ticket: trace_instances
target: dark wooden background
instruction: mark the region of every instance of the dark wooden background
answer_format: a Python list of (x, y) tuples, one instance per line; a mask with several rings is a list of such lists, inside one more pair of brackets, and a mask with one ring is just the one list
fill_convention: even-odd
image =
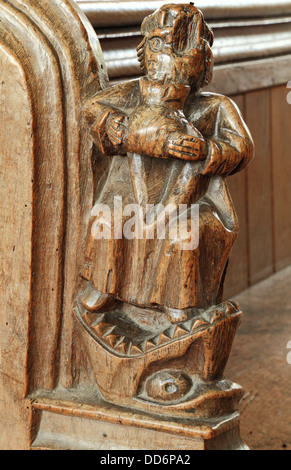
[(287, 102), (288, 89), (283, 85), (244, 94), (232, 97), (238, 105), (250, 129), (255, 143), (256, 153), (255, 158), (246, 170), (228, 179), (228, 183), (240, 222), (240, 233), (231, 255), (225, 287), (225, 297), (232, 296), (291, 264), (291, 106)]

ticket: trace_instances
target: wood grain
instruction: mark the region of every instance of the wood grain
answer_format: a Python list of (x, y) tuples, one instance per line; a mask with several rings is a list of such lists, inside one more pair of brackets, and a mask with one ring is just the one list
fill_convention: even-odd
[(272, 137), (270, 131), (270, 90), (260, 90), (262, 91), (253, 92), (246, 95), (246, 120), (253, 136), (254, 141), (256, 144), (256, 157), (247, 169), (247, 195), (248, 215), (249, 261), (249, 277), (251, 285), (272, 274), (273, 270), (273, 228), (272, 205), (271, 156)]
[[(126, 201), (133, 201), (137, 187), (130, 188), (132, 175), (142, 181), (145, 194), (158, 199), (160, 182), (166, 178), (169, 167), (175, 172), (194, 157), (185, 152), (180, 160), (182, 141), (169, 143), (168, 135), (156, 128), (150, 139), (145, 139), (145, 130), (150, 135), (151, 116), (141, 110), (143, 104), (150, 105), (158, 123), (163, 117), (144, 80), (137, 80), (109, 88), (106, 69), (97, 37), (85, 17), (71, 0), (0, 0), (0, 115), (1, 119), (0, 140), (0, 277), (3, 306), (0, 318), (0, 395), (0, 448), (28, 448), (31, 437), (45, 447), (46, 438), (42, 432), (53, 433), (58, 429), (67, 429), (71, 443), (78, 440), (95, 418), (97, 403), (89, 405), (88, 417), (80, 416), (86, 407), (82, 401), (70, 403), (62, 415), (58, 404), (42, 401), (41, 409), (34, 406), (35, 395), (54, 390), (77, 389), (81, 385), (92, 391), (99, 379), (109, 399), (122, 404), (124, 413), (131, 413), (132, 395), (148, 390), (154, 398), (165, 399), (159, 388), (164, 385), (165, 375), (159, 373), (161, 366), (167, 369), (167, 385), (178, 384), (177, 403), (171, 403), (164, 417), (166, 423), (173, 410), (183, 419), (188, 415), (187, 404), (178, 402), (189, 389), (188, 375), (197, 375), (208, 384), (214, 380), (218, 387), (210, 397), (197, 389), (191, 398), (205, 419), (236, 409), (242, 389), (222, 380), (222, 375), (241, 314), (235, 303), (220, 302), (222, 272), (237, 229), (237, 222), (232, 210), (234, 204), (240, 220), (240, 234), (231, 255), (224, 296), (228, 297), (291, 263), (290, 174), (290, 108), (287, 104), (285, 87), (266, 89), (234, 97), (252, 132), (257, 150), (256, 159), (246, 170), (228, 178), (232, 202), (224, 184), (208, 186), (209, 179), (223, 178), (246, 164), (251, 152), (237, 139), (234, 145), (225, 146), (225, 135), (216, 148), (212, 119), (225, 129), (226, 119), (231, 129), (230, 135), (249, 137), (239, 115), (229, 99), (201, 93), (197, 98), (194, 81), (189, 94), (187, 80), (192, 79), (186, 69), (179, 76), (175, 87), (152, 87), (152, 91), (167, 91), (178, 107), (170, 111), (164, 130), (172, 126), (176, 111), (185, 118), (179, 132), (191, 123), (195, 157), (202, 155), (203, 177), (192, 194), (191, 183), (181, 186), (185, 173), (171, 186), (175, 201), (196, 201), (207, 195), (201, 206), (201, 220), (205, 229), (199, 253), (200, 264), (188, 254), (176, 258), (176, 264), (166, 256), (156, 279), (153, 275), (155, 244), (134, 244), (134, 250), (115, 251), (111, 257), (97, 251), (92, 260), (98, 267), (118, 261), (116, 273), (104, 276), (104, 286), (119, 280), (124, 290), (116, 298), (121, 319), (118, 325), (131, 340), (126, 342), (117, 331), (110, 331), (115, 311), (100, 311), (108, 323), (93, 324), (100, 315), (93, 310), (80, 316), (83, 330), (79, 335), (72, 313), (73, 298), (84, 290), (84, 280), (79, 284), (90, 228), (90, 211), (98, 195), (123, 190)], [(233, 235), (228, 239), (210, 205), (233, 216)], [(107, 425), (115, 447), (127, 445), (123, 433), (114, 427), (121, 414), (115, 413), (116, 422)], [(232, 376), (247, 383), (248, 367), (240, 368), (241, 358), (235, 351)], [(120, 134), (112, 131), (121, 114), (132, 135), (119, 145)], [(163, 445), (161, 429), (155, 429), (156, 434), (139, 432), (139, 446), (145, 446), (147, 438)], [(261, 294), (251, 308), (248, 303), (242, 304), (252, 312), (269, 307)], [(252, 354), (244, 349), (248, 341), (245, 336), (242, 347), (251, 364), (250, 383), (254, 387), (257, 370), (253, 369)], [(126, 152), (140, 152), (141, 156), (128, 172)], [(160, 405), (152, 402), (141, 406), (139, 412), (154, 413)], [(281, 298), (277, 295), (276, 320), (275, 332), (284, 325), (278, 320)], [(126, 288), (139, 285), (136, 297), (127, 296)], [(253, 411), (258, 421), (264, 416), (262, 403)], [(164, 321), (158, 325), (149, 320), (159, 311)], [(235, 430), (228, 438), (228, 446), (239, 441)], [(210, 79), (210, 69), (207, 76), (197, 78), (199, 86)], [(131, 268), (124, 274), (120, 268), (125, 259)], [(123, 427), (134, 437), (134, 431), (128, 421)], [(181, 435), (181, 449), (198, 443), (183, 441)], [(139, 49), (141, 64), (147, 66), (143, 51)], [(115, 177), (109, 176), (112, 166), (119, 167)], [(269, 378), (268, 363), (262, 359), (261, 363)], [(254, 341), (262, 341), (263, 334), (254, 333)], [(281, 394), (278, 385), (274, 394), (280, 402)], [(205, 141), (210, 145), (213, 153), (207, 155)], [(209, 296), (202, 290), (205, 285), (211, 286)], [(137, 330), (145, 319), (148, 329)], [(95, 308), (103, 300), (95, 295)], [(213, 447), (226, 445), (221, 441), (213, 442)], [(101, 91), (101, 105), (94, 95)], [(274, 330), (265, 337), (271, 342)], [(119, 305), (134, 302), (122, 310)], [(94, 442), (93, 430), (87, 440)], [(198, 290), (194, 278), (199, 274)], [(80, 339), (90, 331), (90, 338)], [(262, 393), (266, 403), (271, 399)], [(151, 158), (149, 167), (142, 167)], [(208, 31), (206, 40), (212, 42)], [(111, 186), (104, 183), (111, 178)], [(160, 302), (168, 296), (169, 302)]]
[[(17, 54), (29, 81), (29, 90), (32, 95), (34, 127), (34, 177), (33, 284), (31, 304), (32, 312), (30, 319), (28, 365), (30, 372), (29, 391), (39, 388), (50, 389), (58, 383), (60, 369), (63, 383), (72, 383), (75, 371), (66, 356), (74, 354), (70, 350), (77, 345), (71, 313), (71, 305), (75, 287), (79, 260), (77, 246), (82, 246), (82, 217), (86, 217), (92, 198), (91, 141), (86, 133), (80, 107), (80, 101), (106, 84), (107, 79), (99, 44), (94, 32), (80, 11), (76, 12), (74, 4), (70, 1), (58, 2), (33, 2), (28, 0), (22, 3), (22, 11), (18, 11), (19, 0), (1, 3), (3, 17), (7, 18), (1, 30), (2, 41)], [(27, 49), (20, 47), (20, 41)], [(44, 273), (46, 282), (42, 282)], [(63, 361), (63, 350), (66, 357)], [(96, 58), (99, 53), (98, 63)]]
[(239, 419), (237, 415), (218, 421), (212, 426), (202, 422), (196, 426), (189, 422), (162, 421), (154, 417), (130, 413), (104, 404), (100, 404), (94, 408), (84, 405), (80, 408), (79, 404), (49, 399), (35, 400), (33, 407), (40, 416), (40, 430), (36, 439), (32, 445), (32, 449), (71, 450), (167, 450), (173, 449), (178, 450), (241, 450), (246, 449), (239, 436)]
[(270, 93), (271, 105), (271, 120), (272, 146), (272, 188), (273, 192), (274, 230), (273, 234), (274, 252), (274, 268), (277, 271), (291, 264), (291, 213), (290, 209), (291, 205), (291, 136), (290, 132), (291, 112), (291, 105), (287, 103), (287, 95), (288, 91), (285, 86), (273, 88)]
[[(227, 299), (242, 291), (248, 287), (249, 277), (249, 258), (248, 235), (247, 201), (247, 174), (245, 170), (227, 179), (227, 182), (238, 218), (239, 224), (239, 232), (238, 237), (231, 251), (228, 268), (225, 281), (224, 290), (224, 298)], [(244, 95), (236, 95), (231, 97), (237, 105), (244, 117), (245, 117)]]
[[(101, 159), (107, 159), (109, 168), (95, 193), (95, 202), (88, 228), (87, 245), (80, 289), (74, 307), (78, 327), (100, 391), (106, 401), (125, 407), (178, 418), (185, 418), (193, 412), (193, 419), (211, 419), (234, 412), (241, 393), (240, 387), (223, 381), (223, 372), (241, 316), (240, 308), (234, 303), (220, 303), (227, 259), (238, 232), (238, 222), (225, 179), (246, 167), (253, 155), (253, 141), (237, 107), (228, 97), (201, 91), (211, 80), (213, 34), (200, 11), (192, 4), (182, 5), (166, 5), (144, 19), (141, 28), (142, 40), (137, 49), (137, 57), (146, 76), (100, 91), (85, 103), (84, 112), (96, 149), (95, 172)], [(181, 233), (181, 223), (174, 210), (174, 219), (179, 229), (179, 236), (171, 237), (172, 220), (166, 223), (165, 235), (159, 238), (157, 217), (152, 217), (150, 223), (145, 215), (154, 204), (159, 206), (159, 220), (170, 205), (177, 208), (185, 204), (186, 224), (189, 229), (193, 204), (199, 206), (199, 230), (195, 246), (185, 249)], [(114, 197), (138, 207), (143, 214), (139, 222), (143, 225), (138, 235), (129, 236), (125, 229), (129, 221), (122, 202), (124, 214), (120, 214), (120, 237), (116, 238), (110, 224), (108, 236), (98, 236), (107, 215), (115, 218)], [(146, 237), (149, 224), (153, 231), (153, 237)]]
[[(5, 291), (1, 328), (1, 391), (4, 395), (1, 404), (1, 446), (12, 448), (25, 448), (29, 442), (29, 412), (24, 405), (24, 396), (34, 390), (54, 388), (60, 381), (60, 369), (65, 383), (74, 381), (76, 374), (71, 359), (78, 342), (73, 333), (74, 329), (71, 308), (65, 305), (73, 298), (79, 261), (77, 246), (82, 246), (82, 221), (92, 202), (92, 173), (91, 164), (92, 146), (81, 111), (81, 102), (108, 82), (97, 36), (82, 13), (71, 0), (43, 2), (10, 0), (0, 2), (1, 25), (0, 34), (1, 56), (1, 232), (1, 289)], [(78, 357), (82, 364), (77, 370), (87, 374), (86, 360), (81, 353)], [(84, 211), (80, 214), (81, 204)], [(86, 191), (79, 190), (86, 186)]]
[[(29, 438), (29, 413), (24, 400), (27, 380), (26, 373), (27, 335), (30, 311), (31, 253), (32, 217), (33, 144), (32, 137), (32, 107), (29, 98), (26, 80), (20, 62), (1, 44), (0, 49), (0, 196), (0, 279), (1, 299), (0, 338), (0, 449), (7, 450), (18, 448), (27, 449)], [(15, 132), (17, 128), (17, 139), (15, 139)]]

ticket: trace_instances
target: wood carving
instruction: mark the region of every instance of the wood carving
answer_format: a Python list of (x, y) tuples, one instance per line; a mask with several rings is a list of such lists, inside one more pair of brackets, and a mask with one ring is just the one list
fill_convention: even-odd
[[(89, 225), (82, 278), (74, 309), (82, 339), (90, 360), (98, 386), (104, 399), (116, 404), (163, 415), (201, 419), (217, 418), (235, 412), (242, 393), (242, 388), (223, 379), (223, 373), (242, 314), (235, 302), (222, 302), (223, 283), (230, 251), (238, 234), (238, 221), (224, 178), (243, 169), (253, 157), (253, 141), (235, 104), (228, 97), (200, 91), (211, 80), (213, 59), (211, 50), (213, 35), (202, 14), (193, 4), (168, 4), (143, 20), (141, 31), (144, 38), (138, 48), (138, 58), (145, 74), (142, 78), (104, 89), (88, 100), (83, 109), (96, 147), (95, 170), (95, 207), (103, 208), (102, 213), (93, 210)], [(190, 248), (184, 244), (190, 241), (180, 234), (189, 234), (193, 219), (191, 209), (193, 205), (199, 208), (199, 231)], [(140, 226), (131, 237), (133, 225), (128, 211), (116, 217), (116, 200), (124, 207), (139, 208), (141, 216), (134, 223)], [(164, 236), (158, 236), (159, 220), (166, 220)], [(170, 237), (172, 225), (177, 228), (176, 237)], [(174, 209), (184, 207), (184, 218)]]
[(229, 253), (238, 233), (238, 222), (224, 178), (244, 168), (253, 156), (253, 142), (236, 106), (227, 97), (200, 91), (211, 79), (213, 34), (200, 11), (191, 4), (166, 5), (144, 20), (138, 55), (144, 74), (142, 78), (110, 87), (100, 45), (92, 27), (73, 0), (0, 0), (0, 146), (1, 150), (0, 245), (0, 273), (3, 302), (0, 326), (0, 447), (7, 449), (50, 448), (106, 448), (103, 435), (110, 434), (114, 448), (190, 448), (244, 448), (239, 434), (237, 406), (242, 394), (241, 387), (224, 379), (223, 373), (242, 314), (236, 302), (223, 302), (222, 291)]
[[(51, 391), (59, 384), (69, 389), (78, 379), (80, 369), (83, 381), (86, 374), (86, 361), (73, 352), (78, 348), (78, 338), (74, 328), (72, 309), (78, 276), (82, 265), (82, 241), (86, 234), (86, 220), (92, 204), (92, 177), (91, 164), (92, 144), (82, 112), (82, 103), (96, 92), (106, 86), (108, 82), (101, 50), (93, 28), (72, 0), (0, 0), (0, 113), (1, 117), (0, 136), (0, 180), (1, 184), (0, 217), (1, 232), (0, 243), (0, 268), (1, 290), (3, 304), (0, 327), (0, 447), (6, 449), (23, 449), (28, 447), (31, 438), (30, 402), (24, 398), (42, 390)], [(67, 357), (78, 356), (77, 364), (72, 366)]]

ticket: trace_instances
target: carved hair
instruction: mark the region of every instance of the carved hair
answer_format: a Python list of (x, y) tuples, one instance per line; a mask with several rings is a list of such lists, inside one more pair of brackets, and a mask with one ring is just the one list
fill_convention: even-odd
[(202, 12), (191, 4), (167, 4), (162, 7), (151, 15), (145, 18), (141, 26), (141, 34), (144, 36), (142, 41), (137, 48), (139, 62), (143, 71), (144, 69), (144, 50), (147, 39), (152, 29), (157, 28), (163, 29), (169, 27), (173, 28), (173, 33), (174, 41), (173, 45), (174, 51), (178, 54), (186, 51), (193, 47), (193, 43), (197, 43), (197, 48), (203, 48), (205, 55), (205, 74), (202, 82), (202, 86), (209, 84), (212, 77), (212, 54), (211, 49), (214, 39), (213, 31), (204, 20), (204, 16)]

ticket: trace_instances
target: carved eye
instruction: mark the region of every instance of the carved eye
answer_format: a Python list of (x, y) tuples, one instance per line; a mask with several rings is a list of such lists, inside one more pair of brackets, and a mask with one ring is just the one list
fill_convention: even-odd
[(182, 399), (189, 391), (191, 388), (191, 379), (184, 373), (180, 371), (172, 370), (162, 370), (155, 373), (146, 380), (144, 390), (148, 399), (158, 402), (168, 402)]
[(164, 40), (161, 38), (157, 36), (155, 37), (154, 37), (149, 40), (149, 44), (150, 48), (153, 52), (158, 52), (163, 48), (164, 44)]

